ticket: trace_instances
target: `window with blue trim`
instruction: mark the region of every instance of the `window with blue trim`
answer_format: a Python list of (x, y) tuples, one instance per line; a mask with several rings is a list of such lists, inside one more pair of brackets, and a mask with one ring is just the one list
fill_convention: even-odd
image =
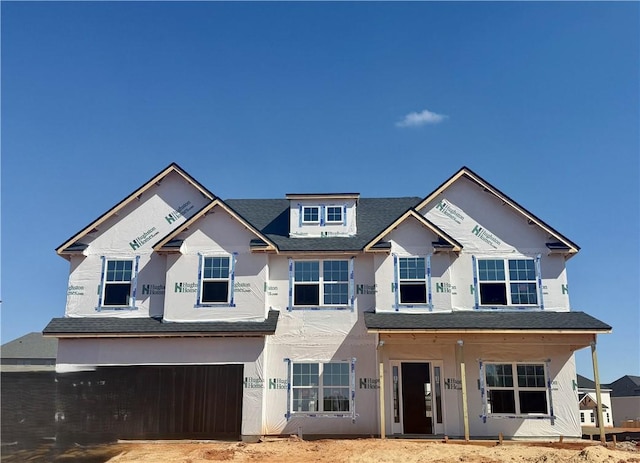
[(328, 206), (326, 209), (326, 223), (343, 223), (343, 215), (342, 217), (343, 210), (341, 206)]
[(346, 306), (349, 302), (349, 266), (347, 260), (326, 260), (324, 261), (295, 261), (293, 272), (293, 306)]
[(230, 286), (230, 257), (224, 256), (219, 256), (215, 257), (203, 257), (202, 270), (201, 299), (201, 303), (225, 303), (229, 302)]
[(292, 363), (292, 412), (348, 412), (350, 408), (350, 399), (353, 381), (349, 362), (333, 362), (329, 363)]
[(302, 223), (320, 223), (320, 208), (317, 206), (304, 206), (302, 209)]
[(538, 305), (538, 290), (535, 263), (534, 259), (478, 259), (478, 274), (480, 305)]
[(488, 409), (488, 414), (508, 414), (523, 415), (532, 414), (549, 415), (547, 383), (544, 364), (506, 363), (486, 363), (485, 368)]
[(427, 304), (426, 258), (422, 257), (402, 257), (398, 259), (399, 287), (399, 304)]
[(103, 281), (101, 304), (102, 307), (126, 307), (130, 306), (132, 297), (134, 273), (133, 268), (133, 260), (128, 259), (124, 260), (107, 259), (105, 262)]

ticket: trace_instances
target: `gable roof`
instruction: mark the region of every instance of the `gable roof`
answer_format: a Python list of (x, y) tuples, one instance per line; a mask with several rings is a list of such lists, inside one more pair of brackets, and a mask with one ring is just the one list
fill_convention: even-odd
[(609, 384), (608, 387), (612, 389), (611, 397), (619, 397), (640, 396), (640, 376), (626, 375)]
[(165, 322), (161, 319), (149, 318), (139, 318), (95, 317), (76, 318), (66, 317), (52, 319), (43, 331), (45, 336), (66, 337), (172, 337), (229, 336), (261, 336), (274, 334), (276, 329), (279, 316), (279, 311), (270, 310), (267, 318), (263, 321), (225, 321), (205, 322), (201, 321), (187, 322)]
[(578, 388), (585, 389), (595, 389), (595, 382), (579, 374), (577, 374), (577, 382)]
[(466, 166), (464, 166), (422, 200), (415, 208), (420, 210), (462, 177), (466, 178), (473, 182), (502, 201), (528, 220), (531, 223), (535, 224), (546, 232), (551, 236), (558, 241), (547, 245), (551, 251), (558, 251), (566, 253), (570, 256), (576, 254), (580, 249), (580, 247), (512, 199), (478, 175)]
[(356, 221), (357, 235), (349, 237), (289, 238), (290, 202), (286, 199), (230, 199), (223, 201), (256, 228), (271, 242), (275, 244), (279, 252), (351, 252), (362, 251), (369, 242), (383, 230), (420, 201), (420, 197), (400, 197), (396, 198), (359, 198), (357, 206)]
[(458, 333), (463, 332), (563, 332), (586, 333), (609, 333), (612, 327), (583, 312), (515, 311), (511, 312), (497, 311), (477, 311), (460, 311), (448, 313), (413, 313), (391, 312), (381, 313), (365, 312), (365, 323), (369, 332), (442, 332)]
[(84, 228), (79, 232), (67, 240), (56, 249), (56, 252), (63, 257), (65, 252), (81, 250), (87, 246), (77, 243), (83, 237), (124, 208), (152, 186), (161, 181), (168, 175), (173, 172), (178, 174), (210, 200), (214, 199), (216, 196), (203, 186), (196, 180), (179, 166), (175, 162), (171, 164), (154, 176), (148, 181)]
[(407, 211), (375, 237), (365, 246), (364, 250), (370, 250), (376, 246), (381, 240), (399, 225), (412, 217), (419, 221), (424, 226), (429, 229), (440, 238), (440, 240), (450, 245), (452, 251), (457, 252), (462, 251), (462, 245), (432, 222), (412, 208)]
[(255, 226), (250, 223), (231, 208), (220, 199), (217, 198), (208, 204), (182, 224), (163, 238), (152, 247), (155, 251), (164, 250), (179, 250), (177, 243), (173, 242), (176, 237), (191, 226), (201, 218), (205, 216), (215, 207), (221, 207), (235, 219), (257, 236), (261, 240), (267, 245), (263, 247), (263, 250), (275, 250), (275, 245), (263, 234)]
[(2, 359), (56, 359), (58, 343), (57, 339), (45, 338), (40, 332), (32, 332), (4, 344), (0, 347), (0, 354)]

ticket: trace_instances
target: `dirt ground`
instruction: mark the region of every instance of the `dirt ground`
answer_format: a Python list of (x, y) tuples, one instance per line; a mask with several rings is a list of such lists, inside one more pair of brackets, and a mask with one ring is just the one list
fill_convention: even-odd
[(77, 445), (67, 450), (54, 452), (52, 448), (26, 451), (17, 451), (7, 454), (3, 451), (2, 461), (8, 463), (29, 462), (138, 463), (161, 463), (165, 462), (200, 463), (216, 461), (232, 462), (266, 462), (289, 463), (305, 462), (338, 463), (392, 462), (413, 463), (423, 462), (442, 463), (458, 462), (467, 463), (640, 463), (640, 449), (635, 442), (617, 443), (615, 450), (611, 442), (606, 446), (589, 441), (556, 443), (524, 443), (504, 442), (501, 446), (496, 442), (431, 441), (392, 439), (341, 439), (306, 441), (294, 438), (271, 438), (255, 444), (236, 442), (131, 442), (85, 447)]

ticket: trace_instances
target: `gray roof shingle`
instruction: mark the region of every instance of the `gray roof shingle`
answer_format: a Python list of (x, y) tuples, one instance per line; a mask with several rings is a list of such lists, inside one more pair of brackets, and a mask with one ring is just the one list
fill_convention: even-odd
[(279, 315), (278, 311), (270, 310), (266, 320), (258, 322), (254, 321), (228, 322), (223, 321), (209, 322), (164, 322), (160, 319), (148, 318), (118, 318), (114, 317), (54, 318), (43, 331), (44, 335), (54, 336), (77, 335), (116, 335), (121, 334), (156, 335), (160, 336), (175, 335), (185, 336), (194, 335), (267, 335), (275, 333)]
[(418, 197), (399, 197), (397, 198), (362, 198), (358, 200), (356, 216), (357, 235), (353, 237), (295, 238), (289, 238), (289, 211), (290, 201), (285, 199), (229, 199), (224, 202), (257, 229), (269, 238), (282, 251), (359, 251), (375, 237), (404, 213), (422, 199)]
[(1, 346), (1, 357), (4, 359), (12, 358), (13, 359), (55, 359), (57, 354), (57, 339), (45, 338), (38, 332), (32, 332), (6, 343)]
[(525, 311), (509, 312), (458, 311), (449, 313), (425, 313), (421, 314), (403, 313), (365, 313), (365, 324), (369, 330), (395, 330), (400, 331), (423, 330), (521, 330), (525, 331), (532, 330), (602, 331), (606, 332), (612, 330), (610, 326), (583, 312), (551, 312), (545, 311), (529, 312)]

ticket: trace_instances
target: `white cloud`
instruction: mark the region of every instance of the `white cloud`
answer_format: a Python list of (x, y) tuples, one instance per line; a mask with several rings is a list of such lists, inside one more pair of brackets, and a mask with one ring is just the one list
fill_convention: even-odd
[(400, 121), (396, 123), (396, 126), (401, 127), (416, 127), (428, 124), (437, 124), (441, 122), (448, 117), (448, 116), (435, 113), (425, 109), (420, 112), (412, 112), (408, 114)]

